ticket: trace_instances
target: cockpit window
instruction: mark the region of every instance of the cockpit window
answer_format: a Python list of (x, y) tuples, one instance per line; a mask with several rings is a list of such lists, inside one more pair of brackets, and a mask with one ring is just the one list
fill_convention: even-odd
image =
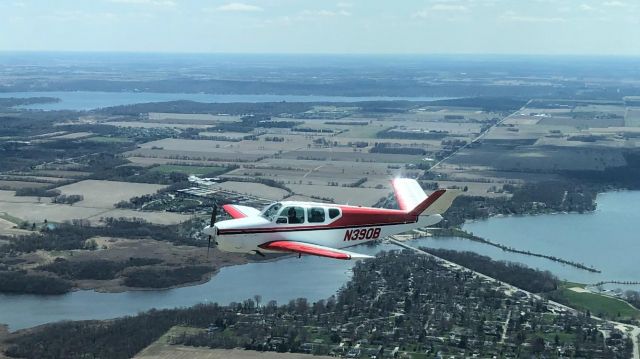
[(278, 212), (282, 206), (282, 204), (278, 203), (274, 203), (266, 209), (264, 211), (262, 214), (263, 216), (264, 217), (270, 221), (274, 220)]
[(340, 215), (340, 210), (337, 208), (331, 208), (327, 211), (329, 212), (329, 216), (332, 220)]
[(295, 224), (304, 223), (304, 216), (305, 218), (304, 210), (302, 207), (298, 207), (290, 206), (292, 207), (287, 207), (281, 211), (280, 216), (283, 217), (287, 217), (289, 225), (290, 224)]

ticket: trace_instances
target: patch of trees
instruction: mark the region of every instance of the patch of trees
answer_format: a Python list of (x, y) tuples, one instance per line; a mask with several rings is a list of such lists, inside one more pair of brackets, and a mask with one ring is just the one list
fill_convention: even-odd
[(469, 98), (448, 99), (438, 100), (429, 102), (428, 104), (434, 106), (444, 106), (467, 107), (480, 108), (484, 111), (491, 112), (499, 112), (514, 111), (520, 108), (526, 104), (527, 100), (518, 98), (504, 97), (467, 97)]
[(510, 284), (530, 292), (537, 293), (543, 293), (552, 291), (557, 289), (559, 282), (558, 278), (548, 271), (541, 271), (527, 267), (521, 264), (503, 261), (494, 261), (490, 257), (484, 256), (471, 252), (461, 252), (443, 249), (421, 248), (423, 250), (434, 255), (458, 264), (470, 269)]
[(116, 278), (119, 272), (129, 267), (134, 267), (152, 265), (158, 264), (164, 261), (154, 258), (142, 258), (132, 257), (125, 261), (93, 260), (71, 261), (62, 258), (58, 258), (52, 263), (38, 267), (37, 269), (54, 273), (65, 279), (76, 280), (83, 280), (87, 279), (98, 280), (108, 280)]
[(132, 197), (128, 201), (126, 200), (120, 201), (115, 204), (115, 208), (133, 209), (137, 209), (141, 208), (144, 204), (148, 203), (158, 198), (158, 194), (144, 194), (146, 195)]
[(590, 142), (595, 142), (600, 140), (604, 140), (608, 137), (601, 135), (576, 135), (572, 136), (568, 136), (567, 141), (572, 141), (585, 142), (589, 143)]
[(371, 153), (378, 153), (395, 154), (418, 155), (424, 155), (427, 153), (424, 149), (415, 147), (411, 147), (397, 146), (392, 144), (386, 143), (377, 143), (368, 151)]
[(455, 139), (450, 139), (448, 140), (443, 140), (441, 141), (441, 145), (446, 146), (459, 147), (463, 146), (467, 144), (467, 141), (463, 140)]
[(295, 132), (314, 133), (333, 133), (334, 131), (330, 129), (315, 128), (297, 127), (296, 128), (292, 128), (291, 131)]
[(94, 179), (117, 181), (140, 183), (147, 183), (164, 184), (168, 185), (180, 183), (188, 183), (188, 175), (181, 172), (174, 172), (166, 173), (159, 171), (154, 171), (152, 167), (146, 167), (130, 165), (124, 165), (115, 167), (101, 169), (93, 173), (89, 178)]
[(363, 177), (349, 185), (345, 185), (348, 187), (359, 187), (367, 181), (368, 179), (367, 177)]
[(448, 131), (437, 131), (433, 130), (429, 131), (411, 131), (399, 130), (394, 127), (377, 132), (376, 138), (385, 139), (407, 139), (424, 140), (428, 140), (441, 139), (450, 135)]
[(624, 292), (624, 299), (636, 308), (640, 308), (640, 292), (631, 290), (628, 290)]
[(42, 188), (21, 188), (16, 190), (15, 196), (23, 196), (46, 197), (50, 197), (54, 198), (60, 196), (61, 192), (58, 190)]
[(369, 124), (369, 122), (365, 121), (325, 121), (324, 124), (333, 125), (337, 125), (356, 126), (365, 126)]
[(103, 322), (97, 321), (64, 322), (44, 326), (27, 335), (17, 336), (9, 341), (9, 346), (5, 352), (8, 356), (34, 359), (75, 358), (88, 358), (121, 359), (130, 358), (159, 338), (171, 327), (178, 324), (205, 327), (211, 322), (230, 323), (235, 322), (235, 314), (225, 312), (216, 304), (212, 305), (198, 305), (188, 309), (154, 310), (140, 314)]
[(9, 107), (29, 105), (35, 104), (54, 103), (62, 101), (58, 98), (52, 97), (39, 97), (17, 98), (12, 97), (8, 98), (0, 98), (0, 107)]
[(265, 136), (264, 139), (265, 141), (270, 142), (284, 142), (285, 140), (285, 138), (284, 137), (272, 136)]
[(192, 282), (200, 281), (205, 274), (216, 269), (210, 266), (187, 266), (176, 268), (142, 268), (133, 270), (129, 270), (124, 273), (124, 284), (129, 287), (152, 288), (165, 288), (180, 284)]
[(68, 292), (71, 290), (72, 286), (70, 282), (51, 276), (38, 275), (34, 274), (30, 274), (25, 271), (0, 271), (0, 292), (3, 293), (28, 294), (63, 294)]
[(159, 225), (150, 223), (140, 219), (112, 218), (105, 218), (103, 226), (91, 226), (86, 221), (75, 220), (70, 223), (61, 224), (52, 229), (46, 229), (41, 233), (36, 233), (14, 237), (4, 237), (9, 243), (0, 246), (0, 254), (19, 253), (26, 253), (33, 252), (39, 249), (46, 250), (68, 250), (85, 248), (85, 244), (88, 239), (99, 236), (127, 238), (147, 238), (185, 245), (201, 246), (206, 245), (193, 238), (196, 232), (203, 228), (196, 218), (176, 225)]
[[(30, 171), (33, 167), (46, 162), (51, 162), (58, 161), (65, 158), (80, 158), (97, 153), (101, 153), (114, 155), (121, 152), (134, 149), (133, 144), (125, 142), (96, 142), (79, 140), (75, 141), (69, 140), (55, 140), (48, 142), (34, 143), (25, 141), (6, 143), (0, 143), (0, 168), (8, 170)], [(49, 126), (45, 131), (51, 132), (61, 130)], [(0, 122), (0, 133), (3, 133), (1, 124), (4, 120)]]
[(137, 116), (142, 113), (156, 112), (177, 113), (210, 113), (215, 114), (224, 113), (232, 115), (242, 115), (250, 113), (273, 115), (278, 115), (284, 113), (300, 113), (310, 110), (315, 105), (311, 103), (276, 102), (242, 103), (203, 103), (192, 101), (183, 100), (177, 101), (124, 105), (106, 108), (96, 110), (96, 112), (114, 115), (126, 115)]
[(504, 191), (513, 193), (511, 198), (491, 198), (476, 196), (461, 196), (456, 199), (451, 207), (444, 215), (445, 221), (441, 222), (444, 227), (457, 226), (463, 224), (465, 220), (485, 219), (492, 215), (501, 214), (507, 215), (520, 214), (531, 214), (557, 212), (583, 212), (595, 210), (595, 198), (600, 187), (563, 181), (550, 181), (546, 182), (530, 183), (519, 187), (507, 184), (503, 186)]
[(51, 200), (52, 203), (63, 204), (70, 204), (70, 205), (80, 201), (84, 200), (84, 196), (82, 195), (66, 195), (62, 194), (55, 197)]
[[(369, 144), (368, 142), (364, 141), (350, 141), (346, 144), (350, 147), (361, 148), (367, 147)], [(337, 142), (336, 145), (337, 147)]]
[(241, 121), (221, 123), (210, 129), (213, 131), (230, 132), (235, 132), (248, 133), (257, 128), (291, 128), (302, 123), (298, 121), (274, 121), (267, 115), (251, 115), (242, 117)]
[(601, 171), (562, 171), (561, 174), (563, 174), (573, 181), (584, 183), (588, 183), (603, 186), (612, 186), (620, 188), (635, 189), (640, 189), (640, 160), (640, 150), (634, 150), (623, 153), (627, 165), (619, 167), (608, 167)]

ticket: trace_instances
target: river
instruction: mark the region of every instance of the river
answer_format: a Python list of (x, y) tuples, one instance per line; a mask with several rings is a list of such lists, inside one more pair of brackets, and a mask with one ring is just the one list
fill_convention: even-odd
[(19, 107), (26, 109), (49, 110), (85, 110), (130, 104), (184, 100), (208, 103), (228, 103), (247, 102), (251, 103), (266, 102), (343, 102), (403, 100), (416, 101), (431, 101), (445, 98), (439, 97), (352, 97), (348, 96), (298, 95), (281, 95), (259, 94), (254, 95), (226, 94), (184, 93), (122, 92), (65, 91), (53, 91), (49, 92), (0, 92), (0, 98), (54, 97), (59, 98), (60, 102), (28, 105)]
[[(302, 258), (290, 257), (278, 261), (240, 265), (222, 268), (209, 282), (200, 285), (157, 291), (138, 291), (119, 293), (100, 293), (93, 291), (78, 291), (58, 296), (14, 295), (0, 295), (0, 323), (8, 324), (11, 331), (60, 320), (105, 319), (134, 314), (153, 308), (185, 307), (204, 302), (216, 302), (227, 304), (234, 301), (239, 302), (260, 293), (265, 303), (273, 299), (282, 304), (299, 297), (314, 301), (329, 297), (350, 279), (353, 262), (303, 256)], [(595, 274), (545, 259), (506, 252), (491, 246), (459, 238), (425, 238), (412, 241), (410, 245), (473, 251), (493, 258), (520, 262), (536, 268), (549, 270), (563, 279), (589, 283), (605, 280), (640, 280), (640, 267), (637, 260), (640, 247), (637, 234), (640, 228), (640, 191), (634, 192), (612, 192), (598, 195), (598, 208), (594, 213), (501, 217), (466, 224), (464, 228), (493, 241), (518, 248), (556, 256), (594, 266), (603, 272)], [(371, 254), (397, 247), (385, 243), (374, 247), (364, 246), (354, 247), (357, 252)]]

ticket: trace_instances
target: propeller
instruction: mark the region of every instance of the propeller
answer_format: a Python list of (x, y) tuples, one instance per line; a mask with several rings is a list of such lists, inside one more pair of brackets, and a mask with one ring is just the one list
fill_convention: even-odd
[[(217, 203), (214, 203), (211, 215), (210, 224), (210, 228), (211, 230), (215, 230), (214, 223), (215, 225), (217, 214), (217, 210), (218, 208)], [(211, 243), (212, 236), (213, 235), (209, 234), (208, 239), (207, 254), (208, 258), (209, 254)]]

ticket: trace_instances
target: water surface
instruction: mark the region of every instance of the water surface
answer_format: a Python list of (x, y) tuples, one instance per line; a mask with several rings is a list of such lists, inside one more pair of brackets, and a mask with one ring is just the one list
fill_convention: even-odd
[[(130, 315), (153, 308), (185, 307), (204, 302), (217, 302), (223, 304), (242, 301), (260, 293), (264, 302), (275, 300), (282, 304), (300, 297), (305, 297), (311, 302), (330, 297), (351, 278), (352, 261), (341, 261), (308, 256), (300, 258), (291, 257), (276, 261), (225, 267), (208, 282), (200, 285), (164, 290), (126, 292), (122, 293), (100, 293), (93, 291), (80, 291), (58, 296), (14, 295), (0, 295), (0, 323), (7, 323), (12, 331), (60, 320), (104, 319)], [(586, 283), (592, 283), (603, 280), (640, 280), (640, 242), (637, 237), (640, 232), (640, 191), (604, 193), (598, 196), (598, 208), (594, 213), (506, 217), (498, 217), (466, 224), (465, 228), (475, 234), (509, 246), (555, 256), (592, 265), (601, 270), (601, 274), (592, 273), (545, 259), (506, 252), (492, 246), (457, 238), (425, 238), (410, 242), (411, 246), (421, 246), (472, 251), (498, 259), (519, 262), (538, 269), (549, 270), (561, 278)], [(353, 251), (369, 254), (397, 248), (386, 243), (374, 247), (364, 246), (353, 247)], [(626, 289), (640, 289), (636, 287), (622, 287)]]
[[(476, 235), (498, 243), (524, 250), (555, 256), (591, 266), (602, 271), (602, 274), (592, 273), (539, 258), (505, 252), (493, 247), (464, 242), (469, 248), (495, 258), (515, 260), (542, 269), (548, 269), (563, 279), (588, 283), (592, 283), (604, 280), (640, 281), (640, 191), (620, 191), (600, 194), (597, 198), (597, 208), (594, 212), (582, 214), (573, 213), (548, 215), (495, 217), (488, 220), (466, 223), (463, 228)], [(450, 240), (445, 246), (460, 247), (455, 240)]]
[(0, 98), (54, 97), (59, 98), (61, 102), (27, 105), (19, 108), (45, 110), (88, 110), (130, 104), (187, 100), (208, 103), (228, 103), (247, 102), (251, 103), (268, 102), (347, 102), (370, 101), (391, 101), (395, 100), (428, 101), (443, 99), (434, 97), (391, 97), (379, 96), (357, 97), (344, 96), (304, 95), (280, 95), (258, 94), (254, 95), (236, 94), (173, 93), (133, 92), (104, 92), (82, 91), (52, 91), (50, 92), (0, 92)]

